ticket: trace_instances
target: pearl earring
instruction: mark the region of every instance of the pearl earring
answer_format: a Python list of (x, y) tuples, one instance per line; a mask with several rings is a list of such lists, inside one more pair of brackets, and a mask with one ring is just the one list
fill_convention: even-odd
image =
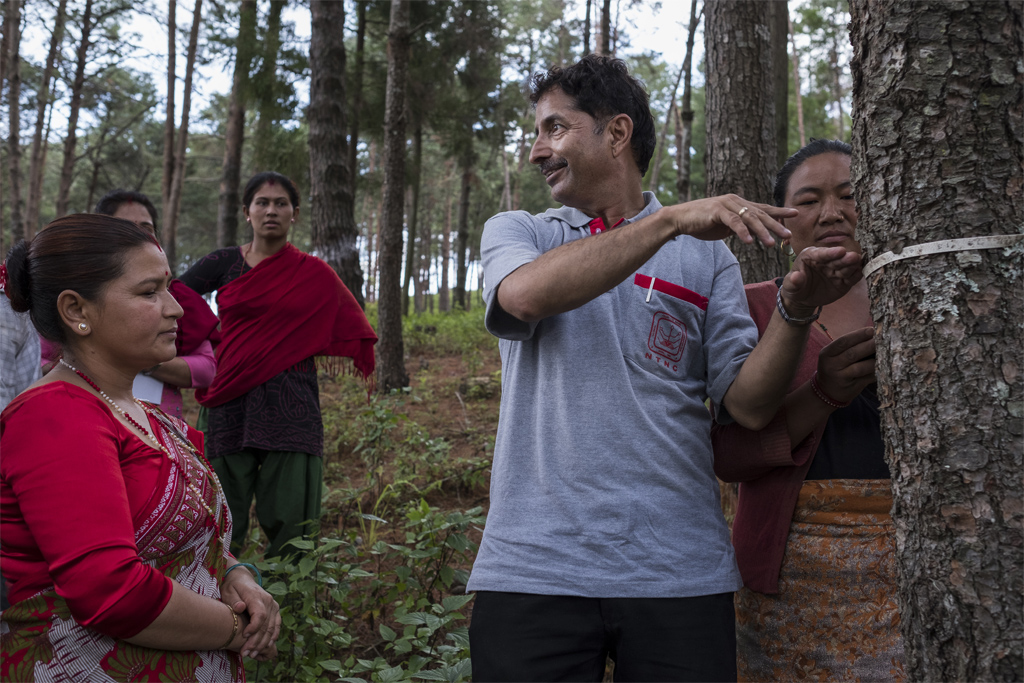
[(78, 324), (79, 329), (84, 332), (88, 329), (88, 325), (83, 322)]

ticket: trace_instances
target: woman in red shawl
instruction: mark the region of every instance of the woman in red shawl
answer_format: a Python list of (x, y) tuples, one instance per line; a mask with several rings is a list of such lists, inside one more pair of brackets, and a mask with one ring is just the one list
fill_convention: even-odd
[(286, 542), (308, 531), (304, 523), (319, 520), (322, 483), (323, 428), (319, 406), (316, 358), (341, 357), (351, 358), (356, 371), (368, 380), (373, 373), (376, 336), (355, 299), (328, 264), (288, 243), (288, 231), (299, 215), (299, 196), (294, 184), (280, 173), (264, 172), (252, 177), (243, 192), (243, 211), (254, 232), (251, 243), (218, 250), (199, 260), (180, 280), (202, 295), (217, 290), (222, 342), (217, 349), (218, 372), (209, 388), (195, 392), (198, 402), (207, 409), (207, 451), (223, 484), (235, 523), (232, 543), (240, 545), (247, 536), (249, 508), (255, 494), (258, 521), (270, 540), (266, 556), (281, 555)]

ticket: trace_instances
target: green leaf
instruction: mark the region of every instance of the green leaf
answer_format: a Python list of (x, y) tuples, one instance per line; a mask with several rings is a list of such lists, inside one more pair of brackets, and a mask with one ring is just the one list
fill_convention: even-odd
[(284, 545), (291, 545), (299, 549), (304, 550), (310, 550), (310, 551), (314, 549), (314, 544), (312, 540), (297, 538), (289, 541)]
[(364, 519), (381, 523), (386, 524), (388, 523), (388, 521), (378, 516), (367, 513), (360, 513), (360, 517)]
[(473, 600), (475, 594), (466, 594), (468, 595), (454, 596), (450, 596), (443, 599), (442, 604), (446, 612), (455, 611), (460, 609)]
[(452, 567), (446, 565), (442, 567), (439, 571), (439, 577), (444, 586), (448, 587), (451, 586), (454, 576), (454, 571)]
[(468, 649), (470, 645), (469, 636), (467, 627), (457, 627), (448, 632), (447, 638), (455, 643), (459, 647), (463, 649)]
[(406, 679), (405, 671), (399, 666), (381, 670), (376, 672), (376, 676), (381, 683), (393, 683)]
[(382, 637), (385, 641), (390, 642), (394, 641), (397, 636), (396, 632), (385, 624), (381, 624), (379, 628), (380, 633)]
[(408, 625), (423, 624), (427, 624), (427, 617), (432, 616), (422, 612), (414, 612), (402, 616), (397, 619), (399, 623)]
[(330, 659), (318, 662), (319, 666), (326, 670), (331, 671), (338, 673), (341, 671), (342, 665), (339, 660)]
[(406, 654), (412, 651), (412, 645), (410, 641), (403, 638), (394, 642), (394, 648), (397, 653), (402, 654)]
[(277, 581), (268, 585), (265, 590), (272, 595), (279, 596), (283, 596), (287, 594), (287, 586), (283, 582)]

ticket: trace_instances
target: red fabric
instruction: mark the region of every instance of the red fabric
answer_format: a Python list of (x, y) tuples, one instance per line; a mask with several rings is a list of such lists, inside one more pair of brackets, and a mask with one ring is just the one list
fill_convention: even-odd
[[(654, 279), (654, 290), (667, 294), (673, 297), (691, 303), (706, 312), (708, 303), (708, 298), (679, 285), (665, 280)], [(634, 278), (634, 284), (642, 287), (646, 289), (651, 287), (652, 277), (637, 273)]]
[[(755, 433), (734, 423), (726, 426), (714, 424), (712, 431), (716, 475), (726, 481), (740, 481), (739, 496), (732, 534), (738, 565), (745, 585), (752, 590), (763, 593), (777, 593), (780, 572), (792, 518), (801, 488), (826, 424), (822, 423), (794, 449), (789, 441), (784, 409), (780, 411), (768, 426)], [(751, 316), (758, 327), (759, 337), (763, 335), (775, 310), (778, 287), (773, 280), (745, 286)], [(816, 369), (819, 352), (830, 340), (814, 325), (789, 392), (811, 379)]]
[(625, 219), (621, 218), (609, 229), (602, 218), (598, 217), (589, 222), (588, 226), (592, 235), (613, 229), (624, 223)]
[(217, 350), (218, 371), (212, 384), (206, 389), (197, 389), (196, 398), (203, 406), (214, 407), (235, 399), (301, 361), (314, 356), (349, 357), (365, 379), (370, 379), (374, 370), (374, 347), (377, 337), (355, 299), (335, 273), (326, 263), (287, 244), (283, 249), (219, 290), (218, 305), (221, 321), (221, 344)]
[(220, 321), (203, 298), (197, 293), (179, 280), (175, 279), (171, 281), (168, 289), (183, 309), (184, 313), (178, 321), (178, 331), (175, 342), (178, 356), (192, 355), (204, 341), (208, 340), (216, 347), (220, 341), (220, 336), (217, 330)]
[[(79, 623), (114, 638), (129, 638), (145, 628), (161, 613), (171, 595), (172, 581), (141, 561), (134, 536), (136, 526), (144, 520), (159, 500), (156, 483), (167, 479), (170, 464), (166, 457), (140, 440), (115, 419), (101, 399), (79, 387), (63, 382), (52, 382), (20, 394), (0, 415), (0, 531), (4, 578), (9, 582), (12, 604), (54, 585)], [(192, 430), (188, 436), (196, 442), (202, 435)]]

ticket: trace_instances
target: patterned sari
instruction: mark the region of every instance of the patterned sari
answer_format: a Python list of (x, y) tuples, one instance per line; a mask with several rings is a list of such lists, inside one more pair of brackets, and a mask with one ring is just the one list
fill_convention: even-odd
[(804, 481), (793, 517), (776, 595), (760, 593), (743, 587), (736, 595), (738, 670), (740, 681), (845, 681), (906, 681), (896, 593), (895, 537), (891, 518), (892, 494), (889, 480), (828, 479)]
[[(0, 629), (3, 658), (0, 675), (4, 681), (199, 681), (220, 682), (245, 680), (239, 655), (228, 651), (175, 651), (146, 648), (107, 636), (76, 623), (64, 599), (52, 587), (16, 603), (2, 613)], [(226, 543), (230, 536), (231, 522), (222, 492), (208, 466), (186, 450), (187, 424), (152, 407), (150, 425), (175, 462), (162, 457), (158, 483), (147, 504), (133, 517), (136, 544), (142, 561), (191, 591), (220, 600), (220, 583), (227, 565)], [(205, 507), (192, 488), (201, 494)], [(215, 511), (213, 518), (206, 508)]]

